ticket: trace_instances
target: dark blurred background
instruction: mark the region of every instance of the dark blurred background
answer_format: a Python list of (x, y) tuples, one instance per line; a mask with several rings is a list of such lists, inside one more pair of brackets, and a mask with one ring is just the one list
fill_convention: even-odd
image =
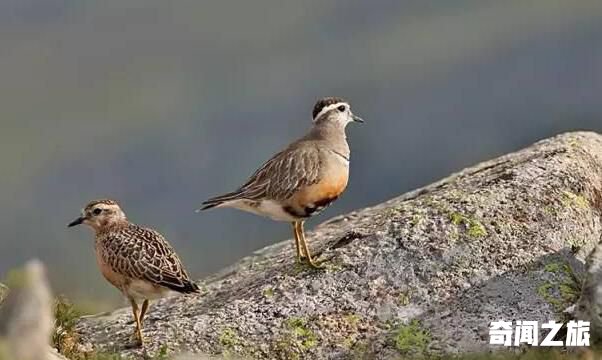
[(598, 0), (562, 1), (550, 0), (328, 1), (241, 1), (5, 0), (0, 3), (0, 165), (0, 216), (0, 276), (28, 258), (37, 257), (47, 262), (54, 287), (81, 302), (104, 308), (118, 302), (119, 294), (104, 282), (96, 267), (90, 230), (65, 228), (88, 200), (105, 196), (119, 200), (132, 221), (156, 227), (172, 242), (194, 277), (204, 276), (229, 264), (253, 250), (290, 237), (290, 226), (233, 210), (221, 209), (196, 215), (193, 211), (205, 198), (234, 189), (267, 158), (309, 128), (312, 103), (321, 96), (345, 96), (367, 123), (347, 128), (352, 151), (352, 175), (346, 194), (311, 225), (340, 213), (372, 205), (447, 175), (451, 172), (564, 131), (581, 129), (602, 130), (602, 2)]

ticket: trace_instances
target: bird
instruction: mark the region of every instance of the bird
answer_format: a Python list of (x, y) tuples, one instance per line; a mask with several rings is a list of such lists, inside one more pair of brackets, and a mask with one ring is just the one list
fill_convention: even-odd
[(349, 174), (350, 151), (345, 132), (346, 126), (352, 122), (364, 123), (363, 119), (352, 113), (349, 102), (339, 97), (323, 97), (315, 103), (312, 113), (312, 127), (304, 136), (291, 143), (264, 163), (250, 176), (246, 182), (235, 191), (211, 198), (203, 202), (201, 207), (197, 212), (213, 208), (226, 207), (238, 209), (278, 221), (290, 222), (292, 226), (298, 263), (305, 259), (309, 266), (316, 268), (321, 267), (313, 260), (305, 238), (304, 223), (307, 219), (320, 213), (340, 196), (347, 186)]
[(144, 340), (142, 332), (143, 320), (149, 306), (149, 301), (163, 297), (172, 292), (187, 294), (200, 292), (199, 287), (190, 278), (184, 268), (180, 259), (173, 248), (160, 233), (152, 229), (143, 227), (130, 222), (116, 201), (108, 199), (90, 201), (82, 210), (80, 216), (70, 223), (68, 227), (84, 224), (92, 228), (95, 233), (95, 250), (97, 263), (103, 276), (110, 283), (122, 292), (129, 301), (131, 305), (136, 328), (132, 337), (135, 345), (140, 346), (144, 345)]

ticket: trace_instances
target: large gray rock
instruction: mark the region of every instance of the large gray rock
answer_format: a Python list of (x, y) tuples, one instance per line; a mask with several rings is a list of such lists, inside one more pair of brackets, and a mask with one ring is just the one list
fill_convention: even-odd
[[(326, 263), (323, 271), (311, 270), (294, 264), (293, 242), (289, 240), (260, 250), (220, 273), (205, 280), (206, 295), (166, 299), (152, 306), (144, 324), (149, 344), (146, 351), (184, 351), (256, 358), (396, 358), (400, 353), (417, 354), (429, 352), (448, 353), (483, 350), (487, 348), (489, 322), (495, 320), (563, 320), (562, 310), (577, 300), (584, 259), (598, 241), (602, 232), (600, 213), (602, 202), (602, 135), (580, 132), (561, 135), (535, 144), (528, 148), (464, 170), (438, 182), (378, 205), (333, 218), (317, 227), (308, 237), (314, 251)], [(83, 319), (77, 327), (85, 346), (128, 354), (142, 352), (125, 348), (133, 328), (129, 308), (111, 314)]]

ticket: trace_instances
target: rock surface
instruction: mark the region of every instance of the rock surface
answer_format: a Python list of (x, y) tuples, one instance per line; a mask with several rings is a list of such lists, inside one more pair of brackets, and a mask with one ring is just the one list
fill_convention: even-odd
[[(594, 133), (579, 132), (565, 134), (539, 142), (523, 150), (471, 167), (431, 185), (408, 193), (379, 205), (336, 217), (318, 226), (307, 238), (314, 251), (325, 263), (322, 272), (295, 265), (293, 243), (289, 240), (260, 250), (205, 281), (205, 295), (165, 299), (152, 306), (145, 323), (148, 351), (188, 352), (257, 358), (331, 358), (399, 358), (400, 354), (475, 352), (487, 348), (489, 322), (495, 320), (539, 320), (562, 319), (562, 309), (577, 301), (584, 258), (601, 238), (602, 182), (602, 136)], [(77, 328), (84, 346), (105, 351), (118, 351), (125, 355), (141, 354), (141, 350), (126, 348), (133, 326), (129, 308), (112, 313), (83, 319)]]

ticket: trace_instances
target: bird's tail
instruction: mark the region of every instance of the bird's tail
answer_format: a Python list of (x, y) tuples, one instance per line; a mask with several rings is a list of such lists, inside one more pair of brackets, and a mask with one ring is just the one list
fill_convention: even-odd
[(222, 205), (227, 202), (234, 200), (240, 199), (241, 191), (235, 191), (215, 197), (209, 199), (203, 202), (201, 208), (196, 211), (198, 212), (204, 210), (210, 209)]
[(192, 281), (188, 281), (185, 285), (180, 291), (180, 292), (185, 293), (199, 293), (200, 291), (200, 289), (196, 283)]
[(186, 294), (191, 293), (196, 293), (200, 292), (198, 285), (188, 277), (187, 273), (176, 275), (165, 273), (161, 274), (162, 279), (157, 283), (173, 291)]

